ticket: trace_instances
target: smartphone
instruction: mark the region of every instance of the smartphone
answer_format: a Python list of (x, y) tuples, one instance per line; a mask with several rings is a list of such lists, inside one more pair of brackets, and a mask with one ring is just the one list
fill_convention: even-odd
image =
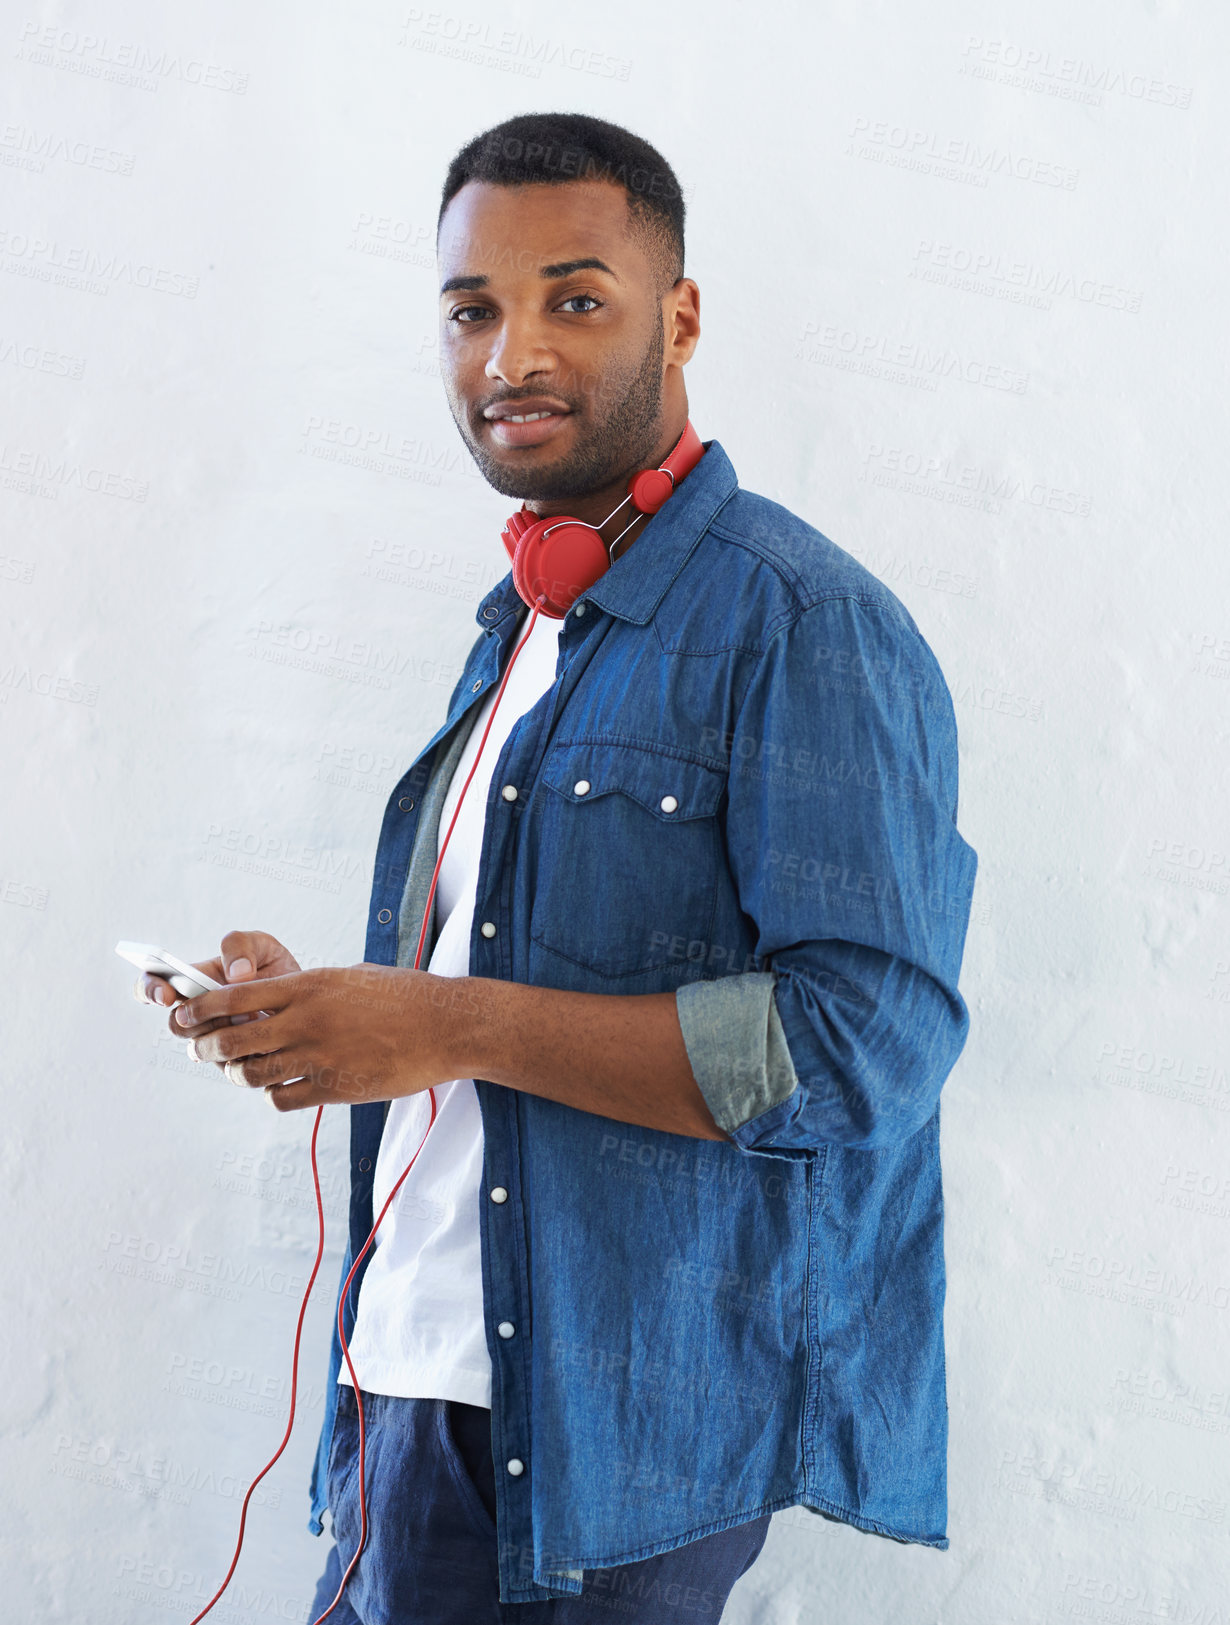
[(177, 992), (187, 999), (207, 991), (222, 988), (226, 985), (210, 978), (198, 969), (164, 950), (152, 945), (123, 940), (116, 944), (115, 951), (140, 970), (165, 978)]

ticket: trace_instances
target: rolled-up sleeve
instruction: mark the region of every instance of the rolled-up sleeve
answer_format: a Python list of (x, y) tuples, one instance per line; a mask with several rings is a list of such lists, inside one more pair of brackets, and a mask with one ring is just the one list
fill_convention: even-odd
[(676, 990), (678, 1016), (693, 1073), (716, 1122), (745, 1150), (781, 1156), (812, 1155), (825, 1141), (864, 1149), (904, 1140), (928, 1120), (965, 1042), (970, 1018), (957, 986), (978, 858), (957, 830), (957, 737), (951, 698), (936, 658), (901, 604), (847, 595), (826, 599), (798, 612), (769, 639), (747, 686), (729, 744), (730, 773), (723, 834), (741, 909), (754, 926), (758, 969), (689, 983)]

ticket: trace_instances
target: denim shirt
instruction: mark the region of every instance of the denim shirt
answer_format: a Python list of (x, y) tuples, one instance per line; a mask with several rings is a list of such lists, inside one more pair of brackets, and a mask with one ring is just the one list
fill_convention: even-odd
[[(696, 1083), (729, 1141), (704, 1140), (627, 1124), (478, 1078), (485, 1148), (479, 1206), (483, 1300), (492, 1368), (500, 1600), (508, 1603), (579, 1593), (582, 1570), (623, 1565), (793, 1504), (895, 1540), (947, 1549), (944, 1263), (938, 1095), (966, 1040), (969, 1013), (957, 987), (978, 857), (957, 831), (957, 733), (949, 691), (932, 650), (897, 597), (844, 550), (782, 506), (742, 488), (716, 439), (640, 535), (563, 619), (555, 683), (512, 728), (490, 778), (470, 950), (470, 975), (605, 995), (672, 992)], [(364, 960), (412, 966), (435, 855), (441, 800), (481, 701), (500, 678), (529, 614), (508, 573), (477, 607), (478, 635), (440, 727), (392, 791), (379, 832)], [(351, 1107), (351, 1220), (342, 1280), (373, 1225), (372, 1184), (387, 1102)], [(321, 1533), (341, 1355), (335, 1324), (308, 1528)], [(361, 1272), (344, 1311), (349, 1337)]]

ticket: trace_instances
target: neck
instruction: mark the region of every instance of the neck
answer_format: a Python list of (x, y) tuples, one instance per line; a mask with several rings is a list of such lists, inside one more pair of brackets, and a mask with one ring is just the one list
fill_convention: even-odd
[[(652, 515), (638, 510), (628, 498), (628, 484), (632, 474), (641, 471), (633, 468), (618, 482), (601, 493), (594, 493), (582, 503), (568, 503), (568, 510), (573, 516), (595, 525), (607, 546), (611, 563), (621, 557), (644, 530)], [(685, 403), (682, 421), (662, 437), (652, 458), (639, 466), (643, 468), (660, 468), (678, 444), (686, 429), (688, 418)], [(527, 503), (540, 515), (549, 509), (550, 504), (536, 505)], [(687, 475), (675, 475), (677, 485)]]

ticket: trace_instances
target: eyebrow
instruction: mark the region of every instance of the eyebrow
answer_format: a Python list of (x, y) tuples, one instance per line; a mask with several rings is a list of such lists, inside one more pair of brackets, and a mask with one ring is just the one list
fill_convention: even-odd
[[(603, 271), (618, 283), (621, 279), (606, 263), (595, 257), (585, 257), (574, 260), (543, 266), (540, 273), (544, 279), (557, 280), (570, 276), (581, 270), (592, 269)], [(487, 287), (489, 280), (485, 275), (457, 276), (445, 280), (440, 290), (441, 296), (455, 290), (472, 291)]]

